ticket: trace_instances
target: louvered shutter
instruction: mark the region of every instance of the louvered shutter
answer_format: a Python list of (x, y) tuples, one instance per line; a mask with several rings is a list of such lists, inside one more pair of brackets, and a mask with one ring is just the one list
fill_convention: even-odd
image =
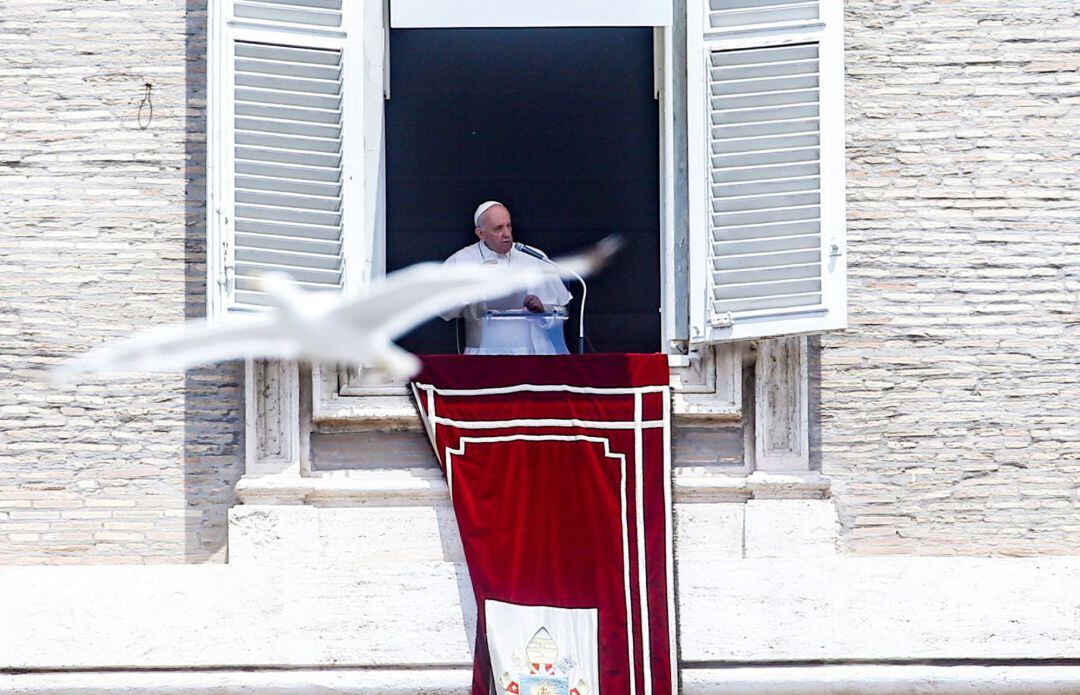
[[(211, 211), (208, 257), (211, 315), (258, 309), (268, 303), (254, 283), (260, 272), (283, 271), (308, 290), (342, 291), (346, 280), (345, 233), (350, 203), (361, 206), (360, 195), (351, 196), (347, 182), (357, 154), (349, 150), (355, 134), (345, 132), (358, 121), (350, 118), (347, 88), (361, 90), (357, 42), (361, 31), (350, 31), (350, 4), (339, 0), (228, 0), (215, 6), (210, 108)], [(356, 223), (363, 218), (353, 210)]]
[(687, 21), (689, 213), (690, 341), (702, 343), (832, 330), (846, 326), (846, 271), (844, 259), (844, 193), (842, 3), (829, 0), (689, 0)]

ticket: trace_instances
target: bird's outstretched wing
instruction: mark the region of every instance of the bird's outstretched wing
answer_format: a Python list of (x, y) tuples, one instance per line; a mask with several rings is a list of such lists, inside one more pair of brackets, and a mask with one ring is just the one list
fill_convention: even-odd
[(330, 311), (331, 316), (347, 321), (360, 328), (376, 331), (389, 339), (394, 339), (430, 318), (484, 298), (493, 299), (523, 290), (552, 275), (570, 279), (575, 274), (586, 276), (593, 274), (609, 260), (619, 247), (618, 239), (611, 237), (581, 255), (553, 259), (549, 269), (533, 268), (526, 269), (486, 266), (445, 265), (440, 263), (417, 264), (391, 274), (371, 287), (366, 295), (346, 302)]
[(163, 371), (180, 370), (207, 363), (246, 358), (268, 358), (291, 359), (297, 356), (298, 345), (285, 335), (275, 320), (268, 316), (234, 316), (213, 325), (203, 320), (194, 320), (181, 324), (156, 327), (139, 332), (127, 339), (94, 349), (79, 357), (68, 360), (50, 370), (49, 376), (52, 383), (62, 383), (79, 374), (110, 371)]

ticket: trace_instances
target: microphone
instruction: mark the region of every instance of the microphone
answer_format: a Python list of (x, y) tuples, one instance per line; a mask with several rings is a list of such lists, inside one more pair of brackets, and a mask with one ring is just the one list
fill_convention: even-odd
[(546, 262), (552, 262), (547, 257), (537, 250), (520, 242), (516, 242), (512, 245), (514, 249), (525, 254)]
[(573, 270), (560, 265), (550, 259), (538, 250), (531, 247), (520, 242), (515, 242), (512, 247), (520, 252), (550, 264), (571, 275), (582, 285), (582, 295), (579, 316), (579, 331), (578, 340), (579, 354), (584, 354), (585, 348), (585, 331), (584, 327), (585, 307), (587, 295), (587, 285), (583, 277)]

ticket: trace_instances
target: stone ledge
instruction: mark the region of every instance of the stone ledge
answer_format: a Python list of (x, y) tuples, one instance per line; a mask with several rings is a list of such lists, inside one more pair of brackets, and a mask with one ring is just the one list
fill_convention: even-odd
[(320, 431), (367, 431), (400, 430), (419, 431), (423, 429), (420, 419), (411, 397), (403, 394), (392, 396), (342, 396), (334, 394), (317, 403), (313, 416), (313, 422)]
[[(290, 474), (259, 476), (244, 476), (237, 484), (236, 491), (239, 501), (244, 504), (307, 504), (315, 506), (401, 506), (450, 504), (448, 489), (440, 471), (436, 469), (409, 469), (405, 470), (346, 470), (322, 472), (306, 477)], [(830, 485), (829, 479), (815, 472), (795, 473), (755, 473), (745, 476), (714, 472), (698, 468), (675, 472), (673, 486), (674, 503), (689, 503), (744, 502), (750, 499), (824, 499), (829, 497)]]
[(857, 693), (861, 695), (909, 695), (913, 693), (933, 693), (937, 695), (969, 695), (973, 693), (992, 695), (1063, 695), (1075, 693), (1080, 689), (1080, 665), (966, 665), (956, 666), (905, 664), (785, 665), (773, 666), (700, 669), (682, 668), (682, 695), (711, 695), (723, 693), (739, 693), (743, 695), (835, 695), (841, 693)]
[[(315, 366), (312, 375), (313, 401), (312, 421), (320, 432), (344, 431), (421, 430), (422, 425), (406, 384), (347, 384), (348, 378), (338, 371)], [(672, 425), (696, 425), (737, 422), (742, 418), (741, 395), (741, 358), (738, 345), (731, 344), (689, 357), (682, 355), (669, 355)]]
[(830, 480), (816, 472), (782, 473), (755, 472), (744, 476), (711, 472), (700, 469), (691, 469), (684, 472), (677, 472), (674, 479), (675, 501), (683, 503), (744, 502), (750, 499), (824, 499), (830, 496)]
[[(411, 398), (407, 396), (345, 396), (335, 395), (320, 404), (313, 417), (313, 423), (319, 432), (412, 431), (421, 431), (423, 427)], [(697, 426), (740, 422), (742, 415), (741, 409), (729, 403), (717, 402), (701, 397), (694, 398), (695, 394), (674, 393), (672, 397), (671, 423), (675, 426)]]
[[(0, 592), (19, 599), (0, 604), (0, 663), (7, 672), (172, 670), (313, 669), (456, 670), (471, 664), (473, 604), (467, 569), (462, 564), (443, 562), (367, 562), (359, 556), (347, 565), (300, 564), (0, 568)], [(1080, 600), (1074, 588), (1080, 578), (1080, 557), (1025, 559), (927, 558), (749, 559), (704, 558), (677, 562), (680, 656), (685, 675), (692, 668), (720, 670), (798, 664), (977, 663), (1073, 660), (1080, 651)]]
[[(805, 665), (781, 664), (761, 667), (697, 668), (685, 664), (681, 671), (682, 695), (709, 695), (736, 692), (746, 695), (825, 695), (839, 693), (863, 693), (875, 695), (908, 695), (915, 692), (932, 692), (938, 695), (968, 695), (976, 692), (991, 695), (1070, 695), (1080, 689), (1080, 665), (972, 665), (950, 666), (915, 664)], [(176, 695), (298, 695), (323, 691), (346, 695), (468, 695), (471, 679), (471, 669), (345, 669), (182, 671), (137, 671), (0, 674), (0, 690), (25, 695), (69, 695), (74, 692), (116, 695), (141, 695), (152, 691)]]
[(237, 670), (207, 671), (194, 670), (45, 673), (30, 673), (14, 675), (0, 675), (0, 692), (28, 695), (70, 695), (74, 693), (91, 693), (95, 695), (145, 695), (149, 693), (166, 693), (173, 695), (307, 695), (313, 693), (331, 693), (342, 695), (468, 695), (472, 677), (470, 668), (446, 669), (343, 669)]
[(412, 469), (401, 471), (334, 471), (307, 478), (289, 474), (253, 477), (244, 476), (236, 486), (237, 498), (242, 504), (336, 506), (436, 506), (449, 504), (449, 491), (440, 471)]

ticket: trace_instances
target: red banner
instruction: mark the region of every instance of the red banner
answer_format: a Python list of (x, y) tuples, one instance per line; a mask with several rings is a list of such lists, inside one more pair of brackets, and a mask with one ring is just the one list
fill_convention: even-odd
[(449, 487), (478, 606), (473, 695), (670, 695), (676, 688), (671, 525), (668, 363), (663, 355), (573, 355), (532, 357), (480, 356), (429, 356), (413, 384), (414, 395)]

